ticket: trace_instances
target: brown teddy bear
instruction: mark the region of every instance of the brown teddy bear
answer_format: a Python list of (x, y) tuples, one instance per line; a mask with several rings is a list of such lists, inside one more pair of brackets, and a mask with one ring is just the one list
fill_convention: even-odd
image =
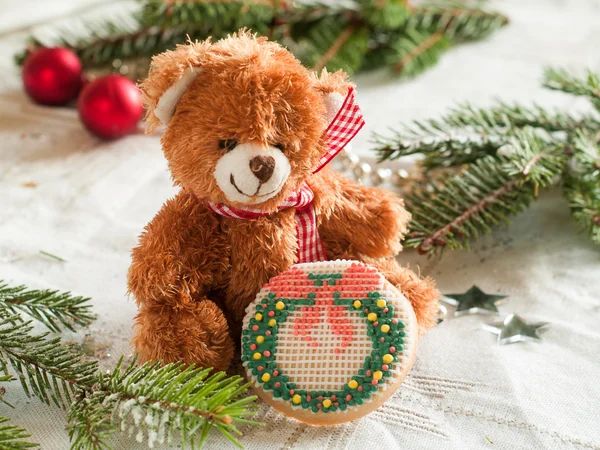
[[(183, 361), (217, 369), (226, 369), (232, 361), (245, 309), (268, 280), (298, 262), (299, 246), (295, 207), (281, 207), (291, 195), (308, 186), (314, 197), (310, 203), (327, 259), (357, 259), (375, 266), (411, 301), (422, 332), (435, 324), (439, 294), (430, 278), (422, 279), (393, 258), (401, 249), (400, 242), (410, 216), (394, 193), (357, 184), (326, 168), (313, 173), (329, 150), (324, 130), (352, 88), (344, 72), (313, 74), (279, 44), (243, 32), (216, 42), (189, 43), (154, 57), (148, 78), (141, 84), (149, 133), (161, 123), (167, 127), (161, 141), (174, 183), (182, 188), (175, 197), (167, 201), (142, 234), (128, 274), (129, 288), (139, 307), (133, 340), (141, 360)], [(250, 208), (259, 214), (252, 220), (219, 214), (214, 208)]]

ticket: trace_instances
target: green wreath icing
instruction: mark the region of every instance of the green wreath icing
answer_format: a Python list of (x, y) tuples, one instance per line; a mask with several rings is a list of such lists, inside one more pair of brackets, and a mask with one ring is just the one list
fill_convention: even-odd
[[(295, 407), (326, 413), (346, 410), (350, 406), (361, 405), (377, 391), (380, 384), (384, 384), (391, 375), (393, 364), (398, 362), (398, 353), (403, 352), (405, 323), (394, 318), (394, 305), (388, 304), (378, 291), (368, 292), (365, 298), (353, 299), (340, 298), (340, 293), (336, 290), (333, 294), (333, 305), (342, 306), (351, 311), (360, 311), (360, 315), (367, 322), (367, 333), (372, 338), (373, 348), (369, 356), (365, 358), (362, 368), (345, 383), (342, 390), (332, 391), (310, 391), (299, 389), (277, 365), (275, 361), (278, 329), (287, 319), (290, 312), (299, 307), (316, 305), (316, 292), (309, 292), (305, 298), (278, 298), (272, 291), (256, 305), (254, 317), (250, 318), (247, 328), (242, 331), (242, 361), (247, 368), (256, 378), (263, 390), (272, 392), (273, 397), (290, 403)], [(307, 275), (317, 289), (326, 281), (329, 286), (334, 285), (337, 280), (343, 278), (343, 274), (311, 274)]]

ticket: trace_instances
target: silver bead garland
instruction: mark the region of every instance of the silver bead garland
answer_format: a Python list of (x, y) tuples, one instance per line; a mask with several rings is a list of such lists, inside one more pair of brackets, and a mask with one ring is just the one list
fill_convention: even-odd
[(339, 153), (335, 160), (338, 165), (338, 170), (345, 174), (349, 175), (357, 181), (362, 182), (367, 182), (374, 186), (380, 186), (389, 182), (396, 187), (401, 187), (405, 185), (410, 176), (409, 172), (404, 169), (394, 169), (387, 167), (381, 167), (373, 168), (369, 163), (361, 161), (360, 157), (352, 152), (350, 146), (348, 146)]

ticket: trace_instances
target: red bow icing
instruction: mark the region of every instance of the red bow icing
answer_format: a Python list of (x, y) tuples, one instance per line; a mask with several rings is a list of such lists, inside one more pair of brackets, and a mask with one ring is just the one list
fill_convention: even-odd
[[(312, 206), (314, 194), (308, 184), (303, 183), (298, 191), (293, 193), (283, 202), (278, 207), (278, 211), (290, 208), (295, 208), (296, 212), (295, 216), (297, 224), (297, 235), (299, 247), (298, 258), (298, 263), (323, 261), (327, 259), (321, 238), (318, 231), (316, 215)], [(328, 150), (321, 158), (313, 173), (317, 173), (326, 165), (349, 143), (365, 124), (361, 111), (355, 101), (354, 89), (350, 88), (346, 97), (340, 109), (325, 131), (325, 135), (327, 140)], [(221, 216), (246, 220), (255, 220), (270, 213), (247, 207), (234, 208), (221, 204), (207, 203), (210, 209)]]

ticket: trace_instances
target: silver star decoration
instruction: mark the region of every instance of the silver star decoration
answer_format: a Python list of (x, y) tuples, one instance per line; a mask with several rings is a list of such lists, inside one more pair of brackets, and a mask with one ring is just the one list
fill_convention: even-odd
[(446, 294), (442, 300), (447, 303), (456, 306), (455, 316), (470, 314), (498, 314), (497, 304), (507, 297), (502, 295), (492, 295), (484, 293), (481, 289), (474, 285), (466, 292), (462, 294)]
[(493, 333), (498, 335), (497, 341), (499, 345), (511, 344), (516, 342), (533, 341), (541, 339), (538, 333), (539, 329), (547, 325), (547, 323), (534, 323), (530, 324), (526, 322), (519, 316), (515, 314), (509, 314), (503, 321), (484, 325), (484, 328)]

